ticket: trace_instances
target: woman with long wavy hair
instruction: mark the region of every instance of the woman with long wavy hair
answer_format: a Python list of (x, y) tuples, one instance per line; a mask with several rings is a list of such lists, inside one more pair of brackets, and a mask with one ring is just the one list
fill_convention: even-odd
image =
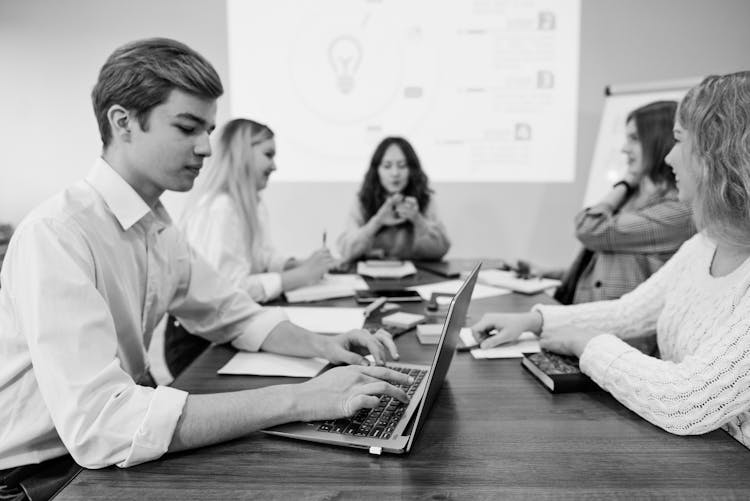
[[(540, 334), (543, 349), (580, 358), (580, 369), (632, 411), (665, 430), (680, 435), (702, 434), (722, 427), (744, 445), (750, 447), (750, 71), (726, 75), (708, 77), (686, 94), (678, 108), (673, 132), (675, 143), (665, 159), (675, 173), (679, 199), (691, 206), (698, 233), (686, 242), (662, 268), (631, 292), (618, 299), (566, 306), (537, 305), (527, 314), (487, 314), (472, 328), (476, 336), (494, 334), (482, 342), (484, 347), (514, 340), (525, 330)], [(661, 358), (646, 355), (628, 344), (629, 339), (654, 331)]]
[(338, 239), (338, 246), (343, 259), (349, 261), (364, 257), (410, 259), (440, 259), (447, 253), (450, 243), (444, 226), (438, 218), (428, 178), (422, 168), (415, 150), (406, 139), (399, 137), (386, 137), (375, 149), (356, 200), (350, 211), (345, 231)]

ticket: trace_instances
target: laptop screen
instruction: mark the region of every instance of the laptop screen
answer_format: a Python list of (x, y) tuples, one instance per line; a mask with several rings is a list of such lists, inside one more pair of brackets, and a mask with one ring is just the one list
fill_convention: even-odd
[(455, 352), (459, 337), (460, 330), (464, 326), (469, 305), (481, 263), (479, 263), (472, 270), (451, 302), (438, 346), (432, 364), (427, 383), (427, 390), (418, 410), (407, 448), (409, 450), (414, 439), (418, 433), (443, 383)]

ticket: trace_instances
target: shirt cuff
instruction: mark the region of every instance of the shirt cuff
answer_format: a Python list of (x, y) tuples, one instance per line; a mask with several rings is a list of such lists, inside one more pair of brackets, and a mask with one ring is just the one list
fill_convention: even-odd
[(132, 466), (159, 458), (167, 451), (173, 437), (177, 423), (182, 413), (188, 394), (187, 392), (164, 386), (158, 386), (153, 392), (145, 417), (135, 433), (127, 458), (116, 466), (124, 468)]
[(274, 307), (270, 308), (266, 307), (254, 315), (246, 327), (245, 332), (232, 341), (232, 345), (236, 348), (240, 350), (255, 352), (259, 351), (261, 346), (270, 332), (283, 321), (289, 321), (288, 317), (281, 307)]
[(257, 276), (263, 288), (265, 301), (269, 301), (278, 297), (282, 291), (282, 281), (280, 273), (264, 273)]
[(579, 368), (601, 386), (607, 378), (607, 374), (611, 366), (620, 358), (629, 352), (637, 350), (612, 334), (601, 334), (591, 339), (587, 344), (579, 360)]

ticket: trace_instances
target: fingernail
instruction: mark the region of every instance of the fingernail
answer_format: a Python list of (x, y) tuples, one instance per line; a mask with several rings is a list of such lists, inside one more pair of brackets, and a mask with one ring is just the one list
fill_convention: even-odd
[(410, 376), (408, 379), (409, 384), (413, 384), (415, 380), (414, 379), (414, 378)]

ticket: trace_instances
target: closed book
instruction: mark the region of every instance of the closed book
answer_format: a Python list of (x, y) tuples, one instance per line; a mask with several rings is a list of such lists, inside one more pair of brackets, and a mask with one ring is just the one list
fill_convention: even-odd
[(577, 357), (564, 356), (545, 351), (535, 353), (523, 353), (522, 366), (526, 369), (552, 393), (577, 392), (596, 390), (597, 385), (580, 370)]

